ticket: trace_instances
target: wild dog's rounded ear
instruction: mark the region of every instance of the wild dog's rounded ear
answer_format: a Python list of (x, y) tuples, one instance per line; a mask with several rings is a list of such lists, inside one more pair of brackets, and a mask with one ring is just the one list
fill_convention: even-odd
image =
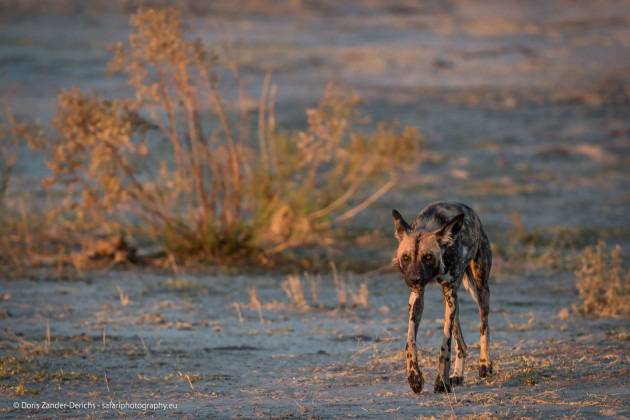
[(409, 233), (412, 230), (410, 226), (403, 218), (399, 212), (393, 208), (392, 213), (394, 219), (395, 227), (395, 235), (399, 242), (401, 241), (404, 235)]
[(437, 230), (435, 234), (439, 241), (442, 246), (448, 246), (452, 245), (460, 231), (463, 225), (465, 214), (461, 213), (457, 215), (441, 228)]

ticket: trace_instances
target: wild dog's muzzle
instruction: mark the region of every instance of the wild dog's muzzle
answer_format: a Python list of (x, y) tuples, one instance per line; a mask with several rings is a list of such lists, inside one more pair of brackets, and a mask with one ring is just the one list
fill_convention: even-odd
[(412, 266), (410, 267), (409, 267), (405, 273), (405, 281), (408, 287), (412, 288), (416, 288), (420, 286), (420, 274), (416, 267)]
[(431, 280), (431, 276), (421, 275), (420, 270), (410, 269), (405, 274), (405, 281), (408, 287), (412, 289), (424, 288)]

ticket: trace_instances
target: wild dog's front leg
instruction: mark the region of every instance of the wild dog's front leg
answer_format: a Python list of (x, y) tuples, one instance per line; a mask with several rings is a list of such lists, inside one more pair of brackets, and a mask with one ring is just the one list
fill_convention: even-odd
[(453, 327), (458, 308), (456, 291), (448, 285), (444, 283), (443, 288), (443, 297), (445, 309), (444, 338), (440, 349), (438, 373), (434, 387), (434, 393), (447, 392), (452, 392), (451, 387), (449, 374), (450, 370), (451, 344)]
[(417, 356), (417, 350), (416, 341), (417, 331), (422, 317), (424, 302), (424, 289), (417, 291), (412, 291), (409, 300), (409, 320), (407, 341), (406, 348), (407, 374), (408, 381), (411, 388), (418, 395), (422, 390), (424, 382), (418, 363)]

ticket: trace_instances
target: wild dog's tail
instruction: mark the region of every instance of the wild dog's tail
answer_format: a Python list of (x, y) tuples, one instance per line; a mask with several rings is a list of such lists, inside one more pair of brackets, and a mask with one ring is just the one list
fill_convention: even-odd
[(464, 288), (470, 293), (473, 299), (477, 303), (479, 303), (477, 298), (478, 294), (476, 283), (470, 265), (468, 265), (465, 270), (466, 275), (464, 276), (463, 281)]

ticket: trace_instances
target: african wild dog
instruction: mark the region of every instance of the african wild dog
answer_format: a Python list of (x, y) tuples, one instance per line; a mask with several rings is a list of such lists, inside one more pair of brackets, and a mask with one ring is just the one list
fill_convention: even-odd
[[(425, 286), (433, 281), (439, 283), (442, 287), (445, 310), (444, 336), (440, 350), (438, 374), (434, 387), (434, 392), (451, 392), (451, 386), (463, 385), (464, 363), (467, 351), (460, 326), (457, 291), (462, 283), (478, 304), (481, 318), (479, 377), (485, 377), (492, 372), (492, 364), (488, 354), (489, 336), (488, 319), (490, 294), (488, 283), (492, 260), (490, 244), (478, 217), (472, 209), (465, 204), (454, 202), (436, 202), (425, 207), (410, 226), (397, 211), (393, 210), (396, 234), (399, 244), (397, 255), (393, 260), (394, 265), (404, 274), (406, 283), (411, 290), (409, 302), (409, 323), (406, 349), (407, 371), (408, 382), (415, 393), (421, 393), (424, 381), (417, 361), (416, 338), (423, 311)], [(456, 357), (453, 375), (449, 379), (452, 335), (455, 335)]]

